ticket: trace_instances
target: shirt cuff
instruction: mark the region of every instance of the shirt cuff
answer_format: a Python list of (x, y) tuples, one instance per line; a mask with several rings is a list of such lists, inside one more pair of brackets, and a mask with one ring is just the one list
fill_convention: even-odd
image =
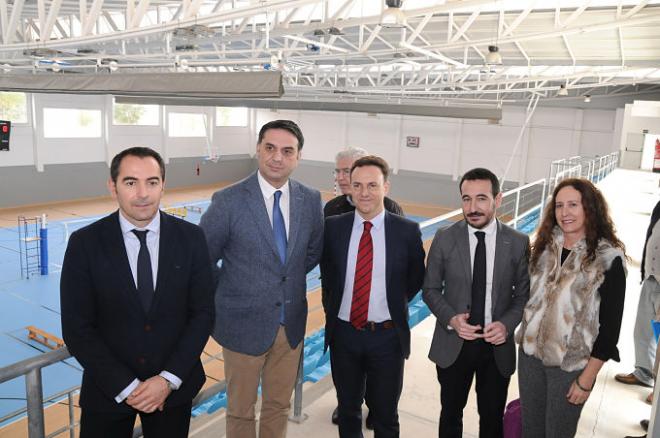
[(182, 383), (181, 379), (171, 373), (167, 371), (162, 371), (159, 375), (168, 381), (174, 386), (174, 390), (178, 390), (180, 387)]
[(118, 404), (121, 403), (136, 389), (140, 382), (139, 379), (136, 378), (121, 392), (115, 397), (115, 400)]

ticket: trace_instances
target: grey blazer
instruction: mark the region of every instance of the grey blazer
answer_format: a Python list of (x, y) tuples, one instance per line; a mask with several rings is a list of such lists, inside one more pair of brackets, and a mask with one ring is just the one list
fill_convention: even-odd
[[(256, 173), (245, 179), (214, 194), (209, 208), (201, 218), (200, 225), (205, 232), (212, 263), (216, 270), (217, 285), (215, 295), (216, 317), (212, 336), (221, 345), (235, 352), (253, 355), (263, 354), (272, 345), (280, 325), (281, 306), (285, 303), (285, 329), (290, 346), (295, 347), (304, 337), (307, 317), (306, 274), (319, 263), (322, 251), (323, 227), (322, 203), (319, 192), (290, 179), (290, 213), (286, 265), (282, 264), (278, 255), (266, 207)], [(216, 265), (220, 259), (222, 263), (219, 270)]]
[[(438, 230), (430, 248), (423, 290), (423, 299), (437, 319), (435, 330), (429, 355), (430, 359), (442, 368), (449, 367), (457, 358), (464, 342), (449, 326), (450, 319), (457, 314), (467, 312), (471, 305), (471, 294), (472, 272), (467, 224), (464, 220), (442, 229)], [(515, 327), (520, 323), (524, 307), (529, 296), (529, 276), (528, 272), (529, 240), (528, 236), (502, 224), (498, 220), (492, 292), (492, 311), (493, 321), (501, 321), (507, 329), (508, 335), (505, 343), (494, 347), (494, 356), (499, 372), (507, 378), (515, 371), (515, 346), (513, 338)]]

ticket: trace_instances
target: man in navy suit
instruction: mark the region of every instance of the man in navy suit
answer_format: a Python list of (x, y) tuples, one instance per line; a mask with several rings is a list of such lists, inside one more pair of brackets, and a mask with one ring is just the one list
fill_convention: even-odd
[(259, 438), (285, 438), (290, 401), (299, 364), (307, 317), (306, 276), (320, 261), (323, 233), (323, 220), (320, 193), (289, 178), (298, 163), (304, 141), (300, 128), (290, 120), (275, 120), (264, 125), (259, 132), (257, 148), (258, 171), (242, 181), (215, 193), (210, 206), (199, 223), (205, 231), (213, 265), (221, 260), (216, 293), (216, 322), (212, 337), (222, 345), (228, 398), (227, 413), (227, 438), (256, 438), (255, 407), (259, 382), (262, 389), (262, 404), (259, 428)]
[(206, 380), (199, 356), (208, 339), (213, 321), (212, 275), (204, 235), (199, 227), (160, 212), (159, 206), (164, 186), (165, 169), (161, 156), (150, 148), (136, 147), (125, 150), (113, 158), (108, 188), (120, 207), (118, 211), (72, 234), (67, 247), (61, 274), (61, 319), (63, 336), (69, 350), (84, 368), (80, 397), (81, 415), (80, 438), (131, 438), (136, 415), (140, 415), (144, 437), (188, 437), (192, 400)]
[(323, 291), (327, 292), (325, 342), (330, 348), (333, 380), (337, 390), (339, 417), (339, 436), (347, 438), (362, 437), (361, 407), (365, 392), (364, 380), (376, 437), (399, 437), (399, 427), (397, 407), (403, 383), (404, 361), (410, 354), (410, 330), (408, 324), (408, 303), (420, 289), (424, 275), (424, 251), (418, 224), (385, 211), (384, 200), (389, 188), (388, 176), (389, 168), (384, 159), (374, 156), (367, 156), (356, 160), (351, 169), (352, 198), (356, 207), (356, 211), (326, 218), (324, 248), (321, 266)]

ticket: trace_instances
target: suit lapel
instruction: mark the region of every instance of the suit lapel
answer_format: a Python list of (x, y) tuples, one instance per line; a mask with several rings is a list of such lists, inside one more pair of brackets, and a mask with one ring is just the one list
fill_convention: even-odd
[(289, 193), (290, 197), (289, 206), (289, 227), (287, 247), (287, 261), (291, 260), (294, 247), (296, 243), (296, 239), (299, 233), (302, 214), (304, 206), (304, 195), (298, 183), (292, 180), (289, 180)]
[(463, 220), (457, 228), (457, 233), (455, 234), (456, 244), (462, 264), (465, 270), (465, 279), (466, 277), (470, 286), (472, 283), (472, 265), (470, 253), (468, 230), (465, 220)]
[(255, 221), (257, 228), (261, 233), (278, 261), (280, 259), (274, 239), (272, 226), (270, 222), (263, 195), (259, 185), (256, 172), (245, 181), (245, 189), (247, 194), (246, 201), (248, 207), (251, 211), (253, 220)]
[(511, 240), (506, 230), (498, 220), (497, 225), (496, 244), (494, 260), (492, 285), (491, 296), (492, 310), (494, 310), (499, 289), (499, 281), (500, 273), (507, 269), (507, 261), (510, 259), (506, 256), (511, 252)]
[(106, 228), (102, 238), (105, 244), (111, 263), (114, 267), (114, 272), (117, 274), (112, 276), (120, 283), (119, 287), (130, 303), (132, 308), (142, 309), (142, 305), (138, 298), (137, 291), (129, 263), (123, 236), (119, 222), (118, 211), (111, 215), (106, 223)]
[[(348, 254), (353, 225), (354, 221), (355, 213), (347, 214), (338, 230), (338, 235), (333, 237), (334, 242), (337, 242), (338, 248), (337, 254), (339, 258), (338, 262), (340, 277), (338, 280), (337, 285), (343, 293), (345, 284), (347, 271), (346, 271), (348, 260)], [(340, 295), (337, 306), (337, 312), (341, 303), (342, 298)]]
[[(391, 221), (390, 213), (386, 211), (384, 218), (384, 227), (386, 250), (385, 254), (386, 258), (386, 285), (389, 285), (390, 283), (392, 271), (392, 264), (393, 256), (396, 250), (396, 246), (394, 240), (394, 231), (390, 229), (393, 225)], [(389, 291), (389, 288), (386, 288), (386, 291)]]
[(158, 264), (157, 281), (151, 305), (150, 312), (157, 308), (158, 303), (160, 300), (168, 283), (168, 277), (174, 270), (174, 261), (173, 257), (178, 246), (176, 239), (176, 235), (174, 231), (174, 225), (168, 216), (160, 211), (160, 228), (159, 245)]

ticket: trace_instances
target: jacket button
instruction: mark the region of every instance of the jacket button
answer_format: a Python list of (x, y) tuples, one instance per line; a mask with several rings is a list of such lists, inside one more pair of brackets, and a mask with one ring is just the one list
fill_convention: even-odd
[(276, 306), (279, 307), (281, 306), (281, 302), (276, 302)]
[(281, 279), (282, 282), (285, 282), (287, 279), (286, 275), (285, 277), (284, 275)]
[(148, 324), (144, 326), (144, 330), (147, 332), (151, 331), (152, 328), (151, 325)]

